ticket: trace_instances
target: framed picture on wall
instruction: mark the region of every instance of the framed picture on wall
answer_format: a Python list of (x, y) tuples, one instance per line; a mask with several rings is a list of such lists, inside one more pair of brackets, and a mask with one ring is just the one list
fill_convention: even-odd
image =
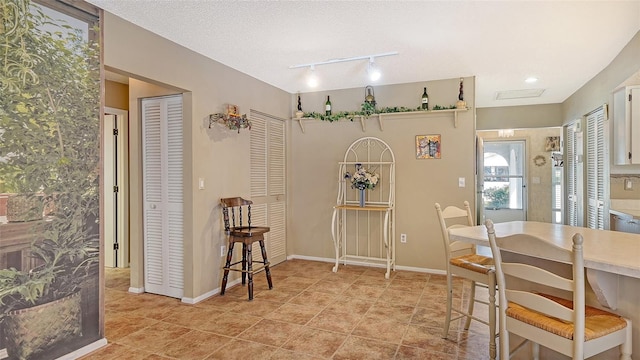
[(545, 151), (560, 151), (560, 137), (558, 136), (553, 136), (551, 137), (546, 137), (545, 144)]
[(435, 135), (416, 135), (416, 155), (417, 159), (441, 159), (441, 134)]

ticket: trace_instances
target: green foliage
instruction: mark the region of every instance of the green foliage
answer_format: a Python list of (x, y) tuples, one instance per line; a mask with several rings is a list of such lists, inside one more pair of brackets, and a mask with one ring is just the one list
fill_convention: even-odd
[(41, 193), (46, 198), (54, 199), (54, 216), (43, 224), (32, 245), (31, 254), (42, 265), (28, 273), (12, 269), (0, 270), (0, 322), (7, 311), (43, 303), (75, 292), (98, 261), (99, 173), (99, 50), (96, 43), (85, 41), (82, 33), (66, 25), (56, 24), (28, 0), (2, 0), (0, 12), (0, 51), (3, 56), (0, 65), (0, 158), (0, 180), (8, 190), (18, 193)]
[(509, 189), (507, 185), (495, 188), (484, 189), (484, 195), (489, 201), (485, 206), (485, 207), (494, 209), (507, 208), (509, 201)]

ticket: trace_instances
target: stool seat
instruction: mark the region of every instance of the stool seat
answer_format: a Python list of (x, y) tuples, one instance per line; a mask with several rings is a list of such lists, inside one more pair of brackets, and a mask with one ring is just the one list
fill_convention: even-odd
[[(270, 231), (270, 227), (241, 227), (237, 228), (234, 228), (230, 230), (230, 235), (237, 237), (254, 237), (262, 235), (265, 233)], [(257, 240), (252, 240), (255, 241)]]
[[(251, 209), (252, 201), (243, 199), (239, 197), (233, 198), (223, 198), (221, 201), (225, 230), (227, 236), (228, 248), (225, 266), (223, 268), (224, 271), (220, 294), (224, 296), (228, 279), (229, 271), (238, 271), (242, 273), (242, 284), (248, 283), (248, 299), (253, 300), (253, 275), (264, 270), (266, 274), (269, 289), (272, 289), (272, 280), (264, 240), (264, 234), (270, 231), (269, 227), (251, 225)], [(263, 266), (256, 268), (253, 267), (252, 243), (259, 242), (263, 261), (255, 261)], [(233, 251), (235, 243), (242, 243), (242, 260), (232, 263)], [(246, 224), (243, 223), (243, 211), (245, 214)], [(231, 220), (228, 214), (231, 213)], [(242, 265), (239, 267), (234, 267), (237, 265)]]

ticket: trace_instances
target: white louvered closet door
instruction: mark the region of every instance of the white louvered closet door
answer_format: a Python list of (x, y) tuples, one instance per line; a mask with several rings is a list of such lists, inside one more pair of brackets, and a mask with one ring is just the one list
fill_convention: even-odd
[(183, 276), (183, 125), (182, 110), (182, 95), (166, 97), (143, 99), (142, 104), (143, 148), (144, 251), (145, 291), (177, 298), (182, 298), (184, 281)]
[(575, 124), (565, 126), (565, 138), (566, 160), (565, 164), (566, 172), (566, 192), (567, 196), (566, 201), (566, 225), (579, 226), (578, 221), (578, 180), (579, 176), (578, 165), (578, 143), (577, 134), (575, 128)]
[[(251, 199), (254, 203), (252, 210), (252, 224), (270, 226), (270, 232), (266, 234), (266, 245), (269, 261), (273, 265), (286, 260), (286, 191), (285, 124), (284, 120), (275, 118), (252, 110), (250, 117), (252, 124), (250, 134), (251, 191)], [(257, 260), (262, 259), (258, 248), (254, 247), (253, 257)]]
[(587, 204), (586, 208), (587, 222), (588, 227), (594, 229), (604, 229), (605, 222), (604, 215), (605, 185), (604, 169), (605, 163), (605, 137), (604, 130), (605, 108), (599, 108), (599, 109), (587, 115), (586, 122), (587, 131), (586, 134), (586, 174)]

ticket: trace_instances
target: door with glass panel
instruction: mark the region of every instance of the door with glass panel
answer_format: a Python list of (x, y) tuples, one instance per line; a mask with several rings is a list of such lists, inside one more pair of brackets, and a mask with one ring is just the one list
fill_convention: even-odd
[(491, 141), (485, 140), (483, 146), (483, 152), (482, 183), (480, 188), (482, 192), (481, 201), (485, 219), (491, 219), (494, 223), (521, 220), (526, 220), (527, 198), (525, 175), (526, 166), (526, 144), (525, 140)]

